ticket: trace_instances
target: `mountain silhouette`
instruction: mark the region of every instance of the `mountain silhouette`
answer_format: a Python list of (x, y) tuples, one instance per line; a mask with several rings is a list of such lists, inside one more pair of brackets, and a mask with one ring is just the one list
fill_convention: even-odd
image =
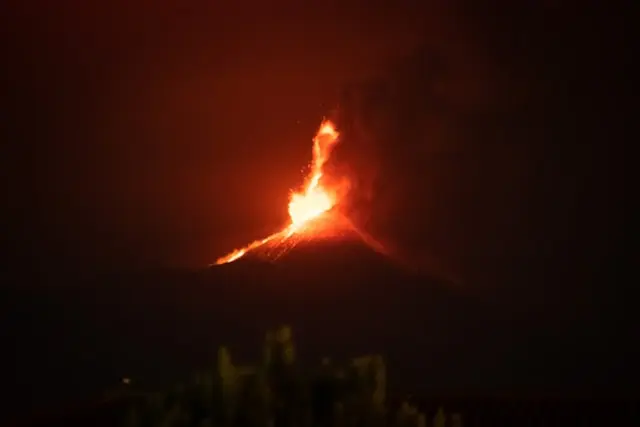
[[(361, 239), (356, 231), (342, 232), (330, 236), (302, 238), (275, 259), (255, 251), (234, 262), (193, 271), (165, 271), (106, 274), (63, 285), (43, 287), (18, 286), (9, 290), (5, 342), (18, 356), (4, 378), (16, 391), (16, 405), (63, 403), (98, 394), (115, 385), (125, 376), (140, 384), (155, 388), (181, 379), (200, 367), (210, 365), (218, 346), (226, 344), (237, 362), (252, 362), (259, 358), (264, 330), (283, 324), (291, 325), (299, 350), (298, 357), (303, 364), (316, 364), (323, 356), (344, 360), (364, 354), (379, 353), (387, 359), (390, 391), (444, 393), (467, 393), (508, 390), (518, 387), (532, 390), (538, 380), (555, 374), (565, 367), (558, 353), (549, 353), (548, 343), (539, 348), (517, 311), (488, 297), (464, 294), (445, 281), (406, 268), (397, 258), (378, 252)], [(572, 382), (571, 371), (565, 371), (569, 378), (556, 377), (558, 382)], [(543, 354), (553, 354), (554, 366)]]

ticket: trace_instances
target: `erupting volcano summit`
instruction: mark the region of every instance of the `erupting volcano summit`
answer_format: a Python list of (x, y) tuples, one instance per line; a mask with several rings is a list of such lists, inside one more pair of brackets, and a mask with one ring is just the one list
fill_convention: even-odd
[(216, 260), (215, 265), (233, 262), (253, 250), (261, 248), (268, 254), (276, 257), (296, 245), (303, 235), (307, 237), (314, 236), (327, 230), (328, 226), (335, 221), (348, 223), (350, 228), (354, 228), (350, 221), (340, 215), (328, 212), (337, 205), (342, 194), (342, 190), (347, 183), (343, 181), (339, 184), (328, 186), (322, 181), (324, 173), (324, 167), (330, 156), (332, 150), (339, 140), (339, 134), (334, 125), (331, 121), (326, 120), (321, 125), (313, 141), (313, 154), (310, 173), (302, 190), (291, 194), (288, 208), (290, 223), (282, 230), (263, 239), (255, 241)]

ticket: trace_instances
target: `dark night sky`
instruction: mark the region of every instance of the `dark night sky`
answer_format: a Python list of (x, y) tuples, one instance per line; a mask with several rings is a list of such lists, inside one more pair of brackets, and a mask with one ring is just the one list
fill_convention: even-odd
[(15, 197), (12, 228), (18, 232), (23, 248), (38, 260), (49, 259), (54, 252), (57, 260), (75, 264), (77, 260), (98, 265), (201, 265), (242, 241), (278, 226), (285, 220), (288, 191), (303, 179), (300, 169), (309, 162), (311, 138), (322, 117), (336, 104), (343, 83), (400, 50), (410, 50), (425, 18), (400, 11), (382, 14), (373, 7), (365, 16), (361, 7), (339, 8), (323, 5), (300, 7), (273, 7), (215, 6), (218, 2), (192, 2), (188, 7), (164, 2), (150, 4), (118, 2), (100, 7), (73, 1), (47, 7), (43, 4), (14, 7), (8, 21), (11, 137), (20, 158), (11, 181)]
[(531, 3), (486, 10), (461, 2), (454, 6), (378, 6), (232, 7), (197, 1), (187, 6), (114, 3), (106, 7), (67, 1), (58, 6), (14, 6), (5, 17), (9, 94), (8, 174), (10, 239), (14, 240), (13, 253), (30, 264), (111, 268), (203, 265), (233, 247), (274, 229), (285, 221), (288, 190), (300, 184), (310, 153), (310, 139), (322, 117), (339, 105), (346, 136), (336, 156), (361, 181), (360, 196), (369, 191), (374, 195), (355, 212), (372, 230), (418, 258), (438, 259), (437, 264), (468, 282), (496, 281), (512, 274), (588, 274), (582, 267), (610, 262), (623, 231), (622, 172), (617, 161), (622, 155), (625, 116), (624, 79), (617, 73), (624, 68), (625, 27), (618, 16), (585, 9), (579, 13), (560, 3)]
[[(630, 348), (635, 326), (629, 315), (633, 300), (623, 295), (623, 260), (632, 254), (623, 244), (628, 231), (624, 169), (631, 104), (630, 78), (626, 76), (630, 55), (629, 27), (621, 11), (572, 6), (561, 1), (502, 2), (488, 10), (468, 2), (395, 2), (393, 7), (369, 2), (316, 2), (222, 5), (231, 2), (90, 2), (11, 2), (1, 16), (4, 93), (2, 175), (3, 223), (9, 263), (20, 273), (9, 278), (20, 287), (29, 286), (27, 273), (42, 272), (49, 282), (72, 282), (72, 272), (204, 266), (232, 248), (274, 231), (285, 222), (289, 190), (302, 183), (311, 152), (311, 139), (324, 115), (334, 114), (344, 136), (329, 167), (350, 174), (355, 187), (347, 206), (356, 222), (436, 275), (452, 277), (464, 288), (532, 312), (553, 333), (555, 320), (569, 326), (564, 332), (608, 350)], [(538, 351), (553, 354), (555, 343)]]
[[(374, 193), (374, 200), (356, 214), (381, 234), (417, 257), (439, 258), (438, 263), (470, 281), (495, 280), (504, 265), (564, 264), (569, 256), (576, 265), (612, 257), (612, 247), (622, 230), (621, 171), (615, 164), (624, 139), (624, 81), (619, 78), (627, 28), (616, 14), (587, 9), (576, 11), (560, 2), (529, 2), (487, 10), (463, 2), (417, 6), (406, 2), (390, 7), (360, 4), (250, 7), (216, 6), (217, 2), (111, 3), (100, 6), (67, 0), (54, 7), (43, 2), (11, 5), (4, 19), (9, 111), (7, 171), (9, 228), (13, 254), (29, 263), (109, 268), (203, 265), (233, 246), (277, 228), (285, 220), (288, 190), (300, 184), (310, 153), (310, 139), (322, 117), (339, 104), (344, 122), (357, 120), (366, 130), (345, 139), (339, 156)], [(397, 87), (394, 97), (375, 96), (376, 87)]]

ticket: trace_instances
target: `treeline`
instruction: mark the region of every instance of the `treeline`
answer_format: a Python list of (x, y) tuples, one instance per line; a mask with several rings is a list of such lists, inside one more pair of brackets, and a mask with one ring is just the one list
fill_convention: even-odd
[(372, 355), (356, 358), (347, 363), (337, 364), (328, 359), (311, 369), (304, 369), (296, 360), (296, 352), (290, 327), (282, 327), (266, 334), (262, 360), (254, 366), (234, 365), (229, 350), (223, 347), (219, 349), (215, 366), (197, 373), (187, 382), (176, 385), (169, 391), (137, 394), (130, 390), (133, 398), (123, 424), (129, 427), (196, 427), (214, 426), (237, 427), (375, 427), (392, 426), (397, 427), (462, 426), (460, 414), (447, 414), (440, 408), (434, 416), (429, 418), (415, 407), (406, 402), (391, 410), (386, 403), (386, 368), (382, 356)]

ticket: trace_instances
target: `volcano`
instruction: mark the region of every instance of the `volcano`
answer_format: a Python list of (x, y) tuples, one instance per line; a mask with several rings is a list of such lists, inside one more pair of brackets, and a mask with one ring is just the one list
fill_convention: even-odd
[[(366, 252), (374, 252), (380, 255), (391, 256), (382, 244), (366, 233), (359, 230), (349, 219), (337, 212), (330, 211), (306, 222), (292, 234), (280, 234), (248, 252), (239, 260), (260, 260), (270, 262), (282, 261), (299, 256), (300, 253), (308, 253), (312, 248), (332, 246), (335, 250), (342, 244), (351, 247), (367, 246), (369, 250)], [(298, 248), (293, 254), (289, 254), (294, 248)]]
[[(264, 238), (256, 240), (217, 259), (215, 263), (217, 265), (234, 262), (251, 252), (258, 250), (263, 253), (276, 249), (281, 252), (286, 251), (288, 247), (294, 246), (300, 239), (315, 234), (321, 234), (328, 229), (326, 220), (338, 217), (334, 213), (349, 187), (346, 179), (332, 181), (330, 186), (325, 178), (324, 166), (327, 162), (334, 147), (339, 141), (339, 133), (331, 121), (326, 120), (322, 123), (313, 140), (312, 162), (305, 184), (301, 190), (291, 192), (288, 208), (290, 220), (289, 224), (281, 230)], [(320, 229), (320, 233), (313, 233), (317, 228), (317, 222), (322, 219), (323, 225)]]
[[(412, 273), (382, 244), (352, 223), (340, 210), (341, 202), (348, 196), (349, 182), (338, 177), (326, 177), (323, 168), (340, 136), (331, 122), (323, 122), (313, 141), (313, 155), (307, 179), (299, 190), (291, 192), (289, 211), (290, 221), (281, 230), (218, 258), (212, 266), (195, 271), (123, 274), (92, 278), (76, 287), (51, 288), (30, 292), (19, 289), (11, 299), (9, 346), (23, 349), (24, 356), (13, 371), (21, 373), (14, 383), (34, 383), (44, 397), (66, 395), (72, 400), (74, 391), (98, 392), (124, 376), (147, 383), (178, 379), (192, 371), (194, 367), (207, 365), (219, 344), (228, 345), (240, 359), (254, 359), (250, 354), (262, 340), (264, 331), (280, 324), (291, 324), (302, 349), (301, 360), (316, 361), (325, 356), (344, 358), (359, 354), (380, 353), (387, 357), (399, 389), (409, 390), (419, 387), (455, 386), (452, 375), (463, 378), (454, 360), (467, 351), (459, 351), (459, 343), (465, 342), (468, 311), (464, 298), (445, 285), (429, 277)], [(41, 363), (42, 348), (47, 348), (47, 356), (51, 369)], [(36, 321), (23, 313), (39, 313)], [(62, 392), (59, 384), (69, 384), (68, 391)], [(472, 324), (477, 325), (480, 318), (476, 312)], [(33, 376), (25, 382), (24, 371)]]
[(348, 222), (343, 228), (335, 229), (335, 219), (329, 219), (330, 229), (320, 230), (324, 221), (315, 224), (313, 233), (299, 233), (292, 239), (287, 239), (285, 243), (277, 241), (254, 250), (235, 262), (210, 267), (207, 273), (208, 278), (224, 293), (231, 295), (239, 295), (241, 288), (254, 295), (262, 295), (262, 299), (273, 304), (282, 296), (291, 303), (294, 294), (298, 299), (313, 295), (314, 304), (324, 299), (338, 304), (340, 299), (349, 295), (363, 292), (381, 294), (391, 290), (386, 288), (399, 281), (405, 283), (427, 280), (433, 289), (445, 287), (433, 278), (421, 277), (413, 274), (393, 258), (386, 254), (375, 250), (356, 230), (348, 227)]
[[(401, 354), (426, 342), (430, 347), (459, 323), (453, 319), (466, 313), (466, 299), (445, 283), (427, 275), (416, 273), (403, 264), (400, 257), (351, 221), (341, 210), (343, 202), (349, 197), (350, 183), (346, 177), (327, 176), (324, 169), (333, 149), (340, 141), (340, 134), (331, 121), (323, 121), (313, 141), (312, 159), (307, 178), (299, 190), (291, 192), (289, 210), (290, 222), (280, 230), (264, 238), (256, 240), (217, 259), (201, 277), (202, 288), (193, 297), (201, 299), (206, 291), (215, 293), (216, 316), (223, 324), (260, 334), (265, 325), (286, 323), (314, 338), (315, 345), (357, 353), (372, 351), (388, 352), (392, 348), (401, 349)], [(372, 342), (377, 348), (369, 348)]]
[[(254, 262), (258, 260), (273, 261), (293, 257), (287, 254), (294, 248), (300, 247), (293, 256), (298, 267), (293, 269), (286, 269), (287, 275), (303, 271), (308, 277), (299, 277), (294, 274), (297, 280), (308, 281), (320, 278), (333, 282), (344, 280), (345, 272), (352, 271), (359, 266), (370, 264), (378, 267), (388, 264), (388, 260), (373, 262), (364, 254), (372, 251), (361, 251), (363, 245), (377, 253), (390, 257), (390, 253), (384, 245), (366, 232), (358, 228), (340, 209), (342, 204), (349, 194), (350, 183), (347, 177), (326, 176), (324, 168), (330, 157), (333, 149), (340, 141), (340, 134), (332, 122), (324, 119), (313, 140), (312, 159), (306, 181), (300, 190), (291, 192), (288, 208), (290, 222), (281, 230), (261, 239), (256, 240), (217, 259), (212, 266), (219, 266), (240, 261)], [(332, 265), (328, 262), (324, 264), (317, 247), (332, 247), (324, 252), (343, 255), (337, 258), (347, 259), (355, 257), (358, 261), (352, 261), (342, 265)], [(340, 278), (323, 277), (330, 272), (340, 272)], [(385, 274), (380, 273), (376, 277), (381, 280), (389, 272), (385, 270)], [(242, 269), (246, 263), (242, 262), (237, 268)], [(284, 262), (285, 267), (292, 262)]]

